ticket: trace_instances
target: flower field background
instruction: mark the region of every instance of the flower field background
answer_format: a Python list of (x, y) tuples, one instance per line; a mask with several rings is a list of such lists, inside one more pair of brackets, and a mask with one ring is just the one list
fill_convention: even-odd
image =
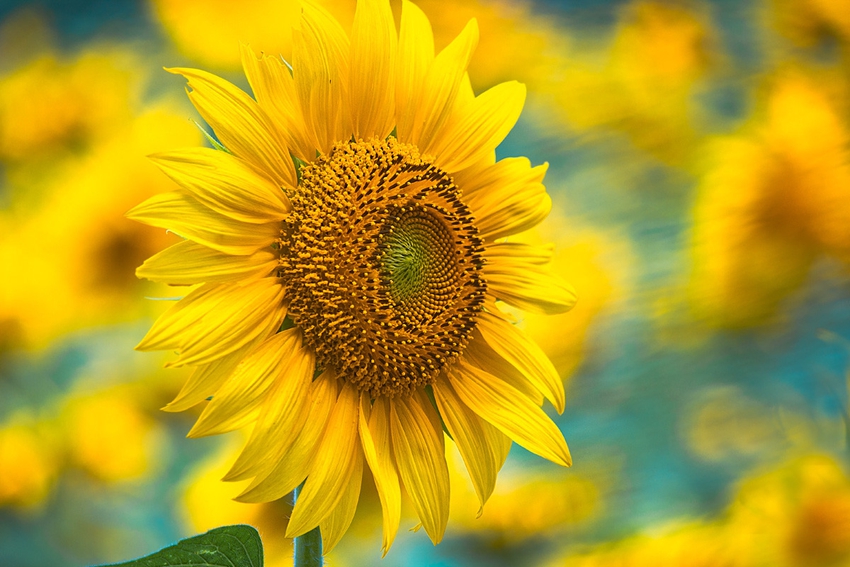
[[(554, 267), (579, 293), (575, 310), (552, 318), (521, 314), (518, 322), (555, 362), (568, 390), (564, 415), (547, 409), (570, 443), (575, 465), (565, 470), (514, 446), (492, 496), (479, 518), (476, 496), (451, 443), (452, 511), (445, 540), (435, 548), (424, 534), (402, 531), (389, 555), (380, 561), (381, 503), (368, 480), (351, 530), (327, 559), (331, 566), (545, 566), (826, 567), (850, 565), (850, 449), (847, 430), (850, 333), (850, 3), (846, 0), (586, 1), (426, 0), (416, 2), (432, 21), (438, 50), (476, 16), (482, 35), (469, 75), (476, 92), (512, 78), (528, 85), (528, 100), (519, 124), (498, 150), (499, 157), (527, 155), (534, 165), (549, 162), (546, 184), (554, 203), (549, 219), (517, 240), (556, 242)], [(161, 71), (163, 66), (202, 66), (248, 89), (239, 67), (239, 43), (287, 57), (297, 2), (257, 0), (233, 10), (233, 2), (190, 0), (1, 2), (0, 9), (0, 564), (4, 567), (77, 566), (126, 560), (224, 524), (247, 523), (260, 529), (269, 566), (292, 565), (291, 541), (284, 538), (289, 503), (243, 504), (232, 501), (243, 485), (220, 481), (245, 439), (238, 434), (190, 441), (185, 438), (200, 409), (180, 414), (162, 412), (187, 377), (181, 369), (162, 369), (166, 357), (132, 350), (155, 318), (181, 290), (136, 279), (134, 268), (178, 237), (123, 218), (132, 205), (174, 186), (145, 155), (205, 143), (180, 79)], [(354, 1), (322, 2), (345, 25), (353, 18)], [(415, 527), (414, 512), (402, 509), (402, 528)]]

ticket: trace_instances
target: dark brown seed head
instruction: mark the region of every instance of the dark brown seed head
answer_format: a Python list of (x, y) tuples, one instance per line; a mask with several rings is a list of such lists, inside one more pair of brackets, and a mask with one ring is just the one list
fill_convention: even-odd
[(299, 187), (290, 196), (292, 211), (285, 219), (280, 242), (280, 275), (286, 288), (290, 315), (303, 331), (305, 340), (315, 351), (319, 367), (334, 367), (338, 376), (374, 397), (399, 395), (433, 382), (440, 370), (461, 354), (471, 335), (487, 289), (481, 275), (483, 248), (471, 215), (450, 176), (419, 155), (415, 147), (391, 139), (338, 143), (328, 155), (302, 167)]

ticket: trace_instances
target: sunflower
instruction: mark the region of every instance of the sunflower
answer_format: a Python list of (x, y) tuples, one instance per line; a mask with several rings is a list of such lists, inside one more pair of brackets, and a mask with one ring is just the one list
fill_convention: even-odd
[(357, 504), (365, 460), (375, 480), (384, 516), (383, 552), (388, 551), (398, 529), (402, 485), (433, 543), (442, 540), (448, 516), (449, 476), (445, 459), (444, 428), (458, 447), (483, 507), (513, 440), (529, 450), (566, 467), (572, 462), (563, 436), (541, 407), (545, 396), (562, 413), (565, 401), (561, 379), (542, 351), (500, 313), (499, 302), (536, 312), (562, 312), (574, 305), (574, 292), (544, 271), (552, 249), (505, 241), (505, 237), (532, 227), (546, 216), (552, 204), (541, 183), (547, 166), (532, 167), (524, 157), (495, 160), (495, 150), (519, 117), (526, 96), (523, 85), (508, 81), (475, 97), (465, 71), (479, 37), (474, 20), (436, 57), (429, 21), (414, 4), (404, 1), (398, 35), (387, 0), (360, 0), (350, 37), (328, 13), (306, 1), (294, 32), (292, 64), (242, 48), (243, 66), (255, 98), (220, 78), (196, 69), (172, 69), (187, 79), (191, 101), (216, 134), (215, 149), (195, 148), (151, 156), (181, 190), (152, 197), (128, 213), (128, 217), (180, 234), (185, 240), (151, 257), (136, 274), (155, 281), (194, 287), (156, 321), (137, 349), (177, 351), (171, 366), (195, 366), (194, 372), (167, 410), (181, 411), (209, 399), (189, 437), (218, 434), (253, 424), (252, 434), (224, 480), (252, 480), (238, 499), (247, 502), (274, 501), (303, 484), (286, 532), (292, 538), (320, 526), (326, 551), (334, 547), (350, 524)]

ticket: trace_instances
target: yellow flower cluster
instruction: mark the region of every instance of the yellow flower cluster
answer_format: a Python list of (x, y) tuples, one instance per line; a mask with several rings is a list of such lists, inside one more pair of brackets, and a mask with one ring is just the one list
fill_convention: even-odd
[(705, 153), (705, 169), (694, 210), (693, 258), (695, 267), (691, 289), (698, 314), (719, 325), (741, 326), (764, 322), (775, 315), (780, 302), (803, 283), (813, 263), (824, 255), (846, 262), (850, 257), (850, 144), (850, 128), (840, 108), (848, 87), (829, 74), (789, 69), (776, 73), (761, 100), (758, 113), (740, 134), (710, 140)]
[(37, 508), (45, 502), (61, 474), (71, 470), (82, 471), (95, 482), (105, 484), (134, 482), (155, 471), (166, 444), (163, 424), (155, 418), (157, 398), (150, 395), (152, 382), (146, 382), (75, 392), (57, 402), (57, 407), (41, 408), (40, 413), (18, 411), (0, 426), (0, 507)]
[(619, 542), (602, 544), (581, 553), (571, 553), (549, 563), (547, 567), (573, 566), (584, 567), (714, 567), (828, 567), (847, 564), (850, 559), (850, 479), (843, 467), (830, 456), (811, 454), (789, 460), (773, 470), (755, 473), (741, 483), (733, 502), (721, 520), (680, 522), (657, 528), (651, 533), (636, 536)]
[(160, 246), (177, 238), (124, 219), (122, 214), (140, 199), (167, 188), (168, 183), (144, 156), (177, 141), (197, 144), (202, 134), (179, 114), (175, 103), (154, 104), (138, 115), (132, 112), (138, 89), (123, 68), (133, 60), (128, 52), (116, 49), (111, 52), (84, 53), (72, 61), (61, 61), (54, 55), (44, 55), (0, 78), (0, 162), (6, 167), (4, 189), (9, 205), (0, 212), (0, 264), (15, 267), (15, 277), (4, 278), (0, 304), (0, 344), (30, 348), (44, 346), (64, 333), (96, 325), (132, 321), (160, 310), (142, 298), (154, 289), (135, 280), (133, 268)]

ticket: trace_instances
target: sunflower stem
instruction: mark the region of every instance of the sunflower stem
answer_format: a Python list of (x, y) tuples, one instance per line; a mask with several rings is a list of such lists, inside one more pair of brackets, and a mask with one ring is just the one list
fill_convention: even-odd
[[(323, 567), (322, 544), (320, 529), (321, 528), (317, 527), (312, 530), (302, 535), (295, 538), (293, 542), (294, 548), (294, 567)], [(293, 491), (293, 506), (294, 506), (302, 487), (300, 486)]]

